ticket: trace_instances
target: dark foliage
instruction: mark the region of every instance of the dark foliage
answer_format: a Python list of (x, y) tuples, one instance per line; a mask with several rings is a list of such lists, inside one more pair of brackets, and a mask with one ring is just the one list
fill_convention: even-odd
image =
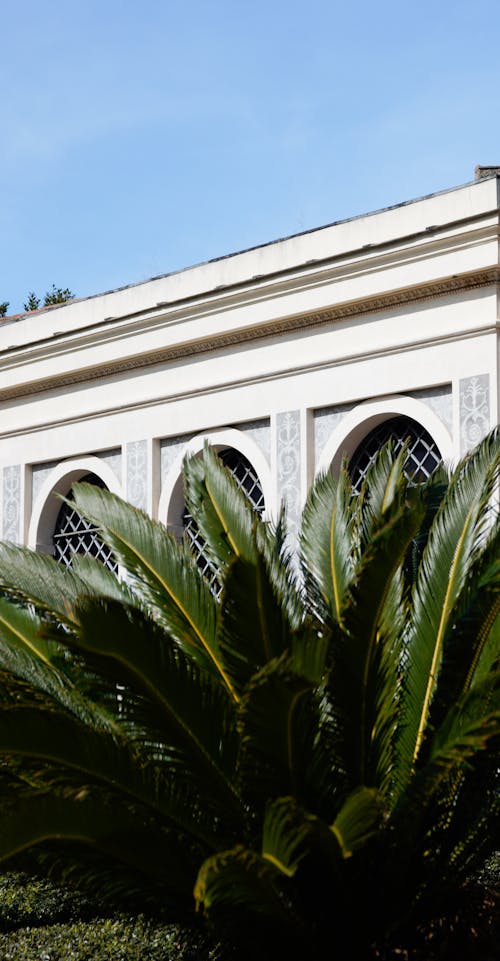
[[(194, 921), (193, 910), (239, 959), (358, 959), (426, 956), (444, 959), (465, 928), (479, 946), (463, 906), (475, 903), (477, 874), (499, 846), (500, 628), (498, 485), (500, 446), (495, 432), (448, 477), (443, 471), (419, 488), (404, 477), (404, 450), (396, 459), (384, 448), (355, 498), (347, 475), (321, 477), (310, 494), (303, 517), (299, 562), (289, 555), (282, 519), (275, 530), (257, 517), (212, 451), (186, 465), (186, 497), (223, 591), (215, 597), (186, 544), (179, 543), (158, 524), (105, 490), (76, 484), (74, 505), (97, 529), (119, 564), (117, 575), (90, 558), (75, 558), (72, 570), (63, 570), (50, 558), (4, 544), (0, 551), (0, 782), (3, 810), (0, 825), (0, 859), (64, 880), (115, 904), (139, 905), (141, 911)], [(490, 887), (482, 896), (484, 944), (494, 903)]]

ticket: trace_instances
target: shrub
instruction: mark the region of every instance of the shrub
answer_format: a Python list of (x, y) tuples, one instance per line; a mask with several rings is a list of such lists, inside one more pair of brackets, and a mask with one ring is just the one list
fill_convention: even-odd
[(119, 563), (119, 577), (89, 558), (76, 558), (69, 572), (50, 559), (6, 544), (0, 549), (0, 585), (10, 599), (0, 599), (0, 746), (3, 813), (0, 828), (0, 857), (51, 873), (117, 902), (191, 918), (194, 905), (241, 957), (322, 959), (326, 953), (353, 960), (390, 951), (451, 916), (473, 877), (499, 845), (500, 628), (498, 483), (500, 444), (495, 432), (449, 476), (441, 470), (422, 488), (404, 476), (404, 451), (395, 459), (387, 447), (370, 470), (359, 497), (352, 496), (348, 473), (320, 478), (310, 494), (302, 520), (300, 565), (289, 555), (283, 518), (274, 530), (258, 518), (212, 451), (186, 465), (186, 497), (223, 590), (215, 596), (185, 543), (178, 543), (163, 527), (108, 492), (85, 484), (74, 486), (75, 505), (97, 528)]

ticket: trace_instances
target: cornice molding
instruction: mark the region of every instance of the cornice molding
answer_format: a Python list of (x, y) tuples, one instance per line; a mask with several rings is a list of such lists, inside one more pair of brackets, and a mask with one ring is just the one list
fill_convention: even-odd
[[(17, 437), (44, 432), (63, 426), (74, 425), (122, 414), (157, 408), (177, 402), (231, 391), (239, 387), (248, 387), (321, 371), (332, 370), (359, 362), (364, 356), (362, 351), (337, 358), (331, 358), (313, 363), (298, 364), (292, 368), (280, 369), (264, 374), (259, 374), (236, 380), (226, 380), (212, 384), (201, 389), (193, 388), (156, 396), (152, 398), (135, 400), (68, 416), (64, 416), (37, 424), (14, 429), (0, 431), (0, 438)], [(472, 327), (468, 330), (459, 334), (451, 334), (430, 340), (425, 338), (370, 352), (370, 359), (374, 360), (403, 354), (433, 346), (449, 345), (480, 336), (488, 336), (497, 331), (496, 323), (486, 327)], [(420, 381), (411, 387), (410, 393), (434, 386)], [(358, 392), (344, 399), (346, 403), (357, 403), (363, 398)], [(224, 426), (227, 421), (221, 420), (220, 424), (211, 425), (211, 427)], [(197, 429), (189, 427), (182, 433), (188, 433), (191, 429), (196, 433)], [(323, 402), (311, 406), (325, 406)], [(397, 392), (401, 392), (402, 388), (397, 388)]]
[[(479, 220), (477, 216), (450, 224), (432, 227), (392, 242), (370, 243), (349, 252), (310, 260), (294, 267), (252, 276), (240, 281), (219, 286), (182, 297), (153, 303), (136, 311), (107, 316), (76, 327), (49, 331), (30, 342), (8, 345), (0, 349), (0, 370), (22, 366), (29, 355), (29, 362), (69, 354), (88, 347), (92, 348), (161, 330), (172, 330), (190, 321), (221, 315), (237, 307), (250, 307), (265, 301), (269, 303), (291, 293), (304, 293), (321, 285), (343, 281), (354, 281), (361, 276), (382, 271), (395, 266), (408, 266), (430, 256), (465, 250), (492, 239), (500, 240), (500, 229), (498, 221), (477, 227), (472, 226)], [(450, 236), (447, 229), (459, 226), (473, 228)]]
[(429, 300), (500, 284), (500, 266), (496, 265), (481, 270), (444, 278), (414, 287), (395, 290), (384, 294), (338, 304), (322, 311), (289, 316), (250, 328), (238, 329), (166, 348), (70, 372), (66, 375), (60, 374), (33, 382), (0, 389), (0, 400), (4, 401), (33, 394), (40, 394), (58, 388), (106, 378), (130, 370), (150, 368), (186, 357), (214, 352), (225, 348), (268, 339), (297, 331), (324, 327), (343, 320), (397, 309)]

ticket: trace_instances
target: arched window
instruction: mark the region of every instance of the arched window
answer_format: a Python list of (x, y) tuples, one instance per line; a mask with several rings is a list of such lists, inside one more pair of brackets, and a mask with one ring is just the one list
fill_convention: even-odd
[[(260, 517), (263, 513), (265, 508), (264, 496), (259, 478), (250, 461), (240, 452), (233, 448), (218, 450), (218, 455), (223, 464), (229, 469), (239, 487), (243, 492), (253, 508)], [(208, 577), (213, 591), (218, 594), (221, 590), (217, 577), (217, 570), (205, 554), (205, 542), (199, 530), (196, 520), (186, 507), (184, 508), (182, 520), (184, 531), (192, 550), (196, 557), (198, 565), (204, 575)]]
[(417, 482), (422, 482), (428, 479), (442, 459), (439, 449), (429, 433), (416, 421), (406, 416), (397, 416), (381, 423), (368, 434), (359, 445), (350, 460), (349, 467), (354, 492), (359, 493), (364, 479), (380, 448), (391, 438), (394, 442), (394, 448), (397, 453), (404, 444), (408, 442), (408, 454), (405, 466), (405, 475)]
[[(77, 512), (76, 508), (69, 503), (63, 503), (58, 514), (53, 535), (54, 556), (58, 562), (70, 567), (72, 559), (75, 554), (96, 557), (112, 570), (116, 570), (117, 566), (113, 559), (111, 550), (102, 542), (98, 535), (97, 529)], [(82, 477), (80, 481), (92, 484), (103, 489), (107, 489), (103, 481), (95, 474), (90, 473)], [(71, 489), (67, 496), (69, 501), (73, 501), (73, 490)]]

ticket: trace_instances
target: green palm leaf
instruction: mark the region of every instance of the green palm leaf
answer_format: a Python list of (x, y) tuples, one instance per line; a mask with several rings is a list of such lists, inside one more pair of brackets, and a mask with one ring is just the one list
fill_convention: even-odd
[(70, 796), (65, 796), (56, 792), (38, 793), (16, 800), (15, 808), (4, 807), (0, 824), (0, 861), (11, 859), (22, 852), (50, 841), (80, 844), (98, 851), (122, 865), (136, 869), (146, 878), (156, 878), (161, 886), (188, 893), (193, 883), (193, 867), (186, 858), (185, 846), (180, 844), (176, 835), (160, 829), (156, 831), (155, 846), (151, 845), (147, 831), (134, 811), (102, 799), (94, 793), (83, 789)]
[(298, 629), (303, 623), (306, 617), (301, 578), (297, 565), (296, 558), (291, 549), (284, 505), (282, 505), (276, 524), (271, 521), (258, 524), (255, 528), (255, 533), (257, 548), (259, 555), (264, 558), (266, 569), (276, 597), (283, 610), (283, 614), (293, 629)]
[(127, 570), (128, 585), (164, 629), (203, 666), (220, 676), (234, 697), (235, 693), (224, 671), (216, 640), (217, 605), (190, 552), (166, 531), (164, 527), (113, 494), (88, 484), (76, 484), (73, 488), (77, 510), (98, 526), (103, 540), (112, 550), (119, 563)]
[(450, 482), (450, 486), (437, 513), (431, 529), (417, 580), (407, 647), (408, 664), (406, 676), (405, 717), (399, 745), (398, 767), (400, 783), (404, 783), (417, 761), (424, 737), (439, 674), (448, 627), (452, 624), (455, 608), (475, 555), (483, 543), (487, 528), (491, 498), (497, 484), (500, 464), (500, 447), (498, 433), (493, 431), (479, 446), (474, 455), (466, 459), (457, 469)]
[(210, 673), (204, 671), (161, 631), (157, 625), (136, 609), (127, 607), (115, 601), (83, 599), (77, 607), (80, 629), (77, 643), (79, 648), (117, 663), (125, 679), (155, 705), (159, 715), (159, 726), (164, 728), (166, 740), (187, 750), (194, 767), (203, 772), (206, 782), (233, 814), (240, 811), (240, 804), (231, 781), (236, 757), (233, 706), (227, 691)]
[(444, 465), (440, 465), (435, 469), (427, 482), (419, 485), (426, 512), (420, 527), (411, 544), (405, 561), (404, 570), (406, 584), (409, 592), (413, 589), (425, 549), (427, 545), (430, 530), (438, 510), (448, 489), (450, 480), (448, 471)]
[[(387, 767), (379, 762), (390, 753), (398, 701), (398, 683), (401, 654), (393, 627), (398, 627), (396, 606), (400, 597), (395, 579), (424, 512), (416, 490), (410, 507), (410, 490), (407, 495), (408, 503), (400, 508), (396, 503), (386, 506), (359, 565), (344, 615), (345, 631), (334, 633), (334, 653), (336, 665), (331, 673), (329, 684), (335, 704), (340, 708), (343, 720), (344, 766), (350, 772), (352, 787), (358, 784), (377, 785), (382, 777), (387, 775)], [(386, 604), (391, 604), (392, 617), (388, 618)]]
[[(498, 768), (499, 761), (498, 748), (500, 741), (500, 671), (468, 692), (454, 708), (435, 737), (429, 759), (418, 771), (400, 799), (394, 811), (393, 824), (399, 822), (402, 833), (418, 835), (419, 827), (436, 801), (440, 799), (439, 792), (444, 791), (447, 808), (451, 811), (462, 788), (461, 776), (465, 773), (466, 778), (487, 755), (492, 771)], [(495, 746), (493, 754), (489, 753), (491, 744)], [(411, 825), (408, 819), (411, 810)]]
[(362, 554), (371, 541), (372, 535), (380, 527), (380, 520), (386, 513), (397, 505), (401, 506), (405, 501), (409, 485), (404, 473), (404, 467), (407, 455), (407, 447), (403, 446), (398, 455), (394, 457), (393, 444), (390, 439), (379, 451), (375, 460), (371, 463), (363, 482), (354, 513), (358, 550)]
[[(319, 819), (299, 806), (295, 798), (290, 796), (268, 802), (265, 812), (262, 835), (262, 857), (287, 877), (293, 877), (296, 873), (301, 861), (310, 854), (312, 836), (318, 832)], [(332, 847), (337, 861), (340, 857), (340, 849), (334, 835), (330, 835), (330, 844), (324, 844), (330, 856)], [(322, 841), (328, 840), (328, 828), (324, 823)]]
[(9, 595), (31, 604), (39, 610), (54, 612), (63, 623), (72, 624), (74, 619), (73, 608), (78, 596), (85, 591), (85, 583), (72, 571), (64, 568), (48, 555), (34, 552), (22, 547), (4, 543), (0, 547), (0, 588)]
[(292, 906), (289, 893), (283, 885), (283, 873), (253, 851), (238, 846), (208, 858), (200, 869), (194, 891), (196, 905), (209, 918), (216, 918), (228, 921), (248, 914), (267, 917), (278, 925), (284, 925), (285, 933), (291, 924), (295, 927), (297, 923), (297, 916)]
[(353, 503), (351, 480), (344, 464), (338, 482), (330, 471), (316, 481), (309, 494), (303, 513), (300, 542), (307, 591), (319, 616), (325, 619), (330, 618), (342, 625), (347, 592), (354, 576)]
[(350, 858), (357, 851), (363, 848), (370, 839), (375, 836), (383, 821), (384, 809), (382, 795), (375, 789), (362, 786), (353, 791), (346, 799), (330, 828), (337, 840), (344, 859)]
[(49, 702), (31, 707), (0, 706), (0, 754), (41, 760), (58, 769), (58, 781), (68, 776), (71, 784), (76, 780), (83, 789), (90, 784), (104, 787), (123, 802), (139, 803), (156, 815), (160, 815), (174, 826), (198, 839), (207, 854), (221, 842), (213, 827), (213, 822), (205, 813), (201, 797), (197, 798), (191, 778), (187, 781), (180, 766), (160, 767), (131, 749), (125, 738), (116, 733), (95, 730), (58, 710)]
[[(451, 753), (451, 746), (455, 741), (460, 743), (463, 737), (467, 740), (472, 737), (471, 746), (475, 749), (475, 740), (476, 734), (478, 739), (478, 749), (482, 748), (491, 736), (490, 725), (495, 725), (495, 716), (500, 722), (500, 670), (497, 664), (497, 670), (489, 672), (487, 676), (477, 681), (463, 692), (461, 696), (451, 707), (447, 716), (432, 738), (430, 748), (429, 763), (431, 764), (443, 753), (449, 757)], [(484, 724), (484, 739), (482, 732)]]
[[(291, 642), (291, 628), (284, 609), (277, 597), (263, 557), (256, 549), (254, 563), (235, 557), (228, 567), (224, 582), (218, 628), (218, 645), (224, 660), (224, 665), (234, 687), (240, 696), (253, 675), (272, 659), (281, 655)], [(243, 609), (246, 616), (240, 616)]]
[(318, 730), (318, 719), (313, 712), (306, 709), (310, 693), (324, 676), (329, 639), (306, 630), (294, 636), (291, 650), (272, 660), (254, 676), (247, 686), (238, 710), (238, 730), (241, 744), (239, 770), (243, 793), (257, 804), (272, 796), (294, 793), (300, 798), (305, 796), (304, 774), (307, 770), (307, 758)]
[(47, 666), (51, 665), (53, 657), (56, 651), (56, 645), (42, 636), (43, 621), (32, 609), (24, 609), (0, 597), (0, 631), (3, 639), (12, 649), (27, 653)]
[(95, 557), (76, 554), (72, 556), (71, 571), (83, 582), (84, 589), (80, 590), (78, 596), (80, 597), (84, 594), (97, 597), (102, 597), (117, 600), (133, 606), (141, 606), (142, 598), (136, 595), (124, 580), (120, 579), (118, 575), (107, 567)]
[(243, 492), (238, 486), (230, 471), (223, 467), (215, 451), (206, 445), (203, 454), (203, 458), (193, 457), (186, 462), (184, 473), (186, 506), (194, 518), (205, 541), (204, 552), (216, 569), (222, 572), (234, 556), (255, 562), (255, 547), (254, 528), (259, 522), (258, 516)]
[[(447, 824), (446, 847), (441, 845), (440, 867), (443, 875), (451, 886), (456, 882), (457, 877), (467, 879), (483, 869), (487, 859), (500, 850), (500, 784), (498, 762), (498, 743), (496, 765), (490, 763), (487, 751), (479, 763), (475, 763), (473, 771), (467, 770), (462, 780), (458, 802), (453, 809)], [(485, 784), (489, 785), (485, 791)], [(464, 823), (467, 828), (464, 832)]]
[(311, 855), (320, 853), (323, 864), (327, 862), (332, 881), (338, 882), (341, 861), (349, 858), (372, 838), (380, 827), (383, 813), (382, 798), (375, 789), (361, 787), (352, 792), (344, 801), (333, 823), (329, 825), (319, 818), (298, 805), (294, 797), (279, 798), (268, 803), (265, 814), (263, 827), (262, 856), (288, 877), (293, 877), (302, 861)]
[[(64, 658), (64, 647), (59, 639), (53, 640), (47, 637), (49, 626), (31, 607), (25, 609), (0, 597), (0, 669), (5, 673), (9, 672), (37, 691), (48, 694), (57, 703), (82, 720), (88, 720), (104, 729), (110, 729), (114, 723), (108, 712), (88, 699), (74, 682), (72, 662)], [(65, 637), (68, 641), (70, 634), (66, 633)]]
[(423, 755), (432, 739), (432, 732), (438, 730), (445, 717), (475, 684), (488, 678), (500, 658), (500, 562), (498, 558), (500, 538), (500, 530), (498, 526), (488, 545), (472, 565), (456, 603), (454, 617), (447, 630), (443, 645), (443, 657), (435, 695), (430, 712), (429, 733), (422, 748)]

